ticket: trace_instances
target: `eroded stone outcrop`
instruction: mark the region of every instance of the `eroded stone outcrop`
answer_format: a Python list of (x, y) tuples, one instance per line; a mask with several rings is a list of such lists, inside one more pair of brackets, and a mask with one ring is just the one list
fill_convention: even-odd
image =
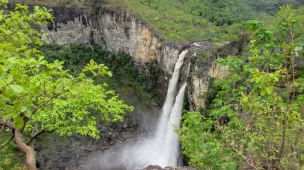
[[(242, 49), (248, 44), (246, 36), (237, 41), (226, 44), (220, 45), (211, 44), (206, 42), (201, 42), (201, 47), (193, 46), (190, 48), (190, 52), (188, 55), (188, 61), (191, 65), (187, 80), (188, 84), (187, 89), (187, 96), (189, 104), (189, 109), (193, 111), (198, 111), (205, 108), (206, 100), (206, 94), (208, 90), (213, 79), (221, 79), (228, 75), (227, 71), (227, 67), (220, 66), (214, 61), (219, 58), (223, 58), (242, 53)], [(217, 49), (213, 47), (218, 46)]]

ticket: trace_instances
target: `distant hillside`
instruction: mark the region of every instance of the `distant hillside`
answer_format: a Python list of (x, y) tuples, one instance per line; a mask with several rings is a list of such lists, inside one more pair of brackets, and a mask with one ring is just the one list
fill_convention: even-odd
[(271, 21), (274, 14), (278, 11), (280, 6), (284, 4), (293, 4), (293, 6), (298, 7), (304, 4), (303, 0), (223, 0), (103, 0), (106, 7), (111, 8), (128, 9), (134, 12), (145, 22), (153, 27), (155, 32), (162, 38), (172, 42), (182, 42), (206, 40), (218, 42), (229, 41), (237, 39), (238, 35), (242, 34), (245, 21), (260, 18)]
[(150, 25), (152, 25), (156, 33), (166, 40), (176, 42), (181, 42), (205, 40), (214, 41), (229, 41), (237, 38), (236, 34), (241, 32), (242, 22), (250, 19), (255, 18), (256, 14), (246, 3), (239, 0), (179, 0), (122, 0), (123, 3), (127, 4), (128, 8), (136, 13), (142, 20)]
[(257, 12), (263, 12), (267, 13), (271, 15), (273, 15), (277, 12), (279, 11), (280, 7), (281, 6), (285, 4), (292, 4), (294, 8), (298, 8), (304, 5), (304, 1), (302, 0), (241, 0), (245, 3), (252, 8)]
[(54, 4), (69, 6), (78, 6), (82, 7), (86, 6), (101, 7), (123, 11), (124, 10), (129, 10), (134, 12), (143, 21), (152, 27), (157, 35), (170, 42), (186, 42), (207, 40), (217, 42), (223, 42), (235, 40), (244, 33), (244, 26), (246, 25), (246, 21), (254, 19), (260, 19), (265, 20), (268, 22), (273, 22), (273, 16), (279, 9), (281, 5), (288, 4), (293, 4), (294, 8), (299, 8), (304, 4), (304, 0), (10, 0), (11, 2), (36, 3), (46, 5), (54, 6)]

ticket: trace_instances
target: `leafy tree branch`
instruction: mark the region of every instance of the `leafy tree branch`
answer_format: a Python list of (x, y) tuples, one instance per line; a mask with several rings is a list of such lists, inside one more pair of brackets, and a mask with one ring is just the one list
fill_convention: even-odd
[[(56, 60), (52, 63), (45, 60), (43, 54), (34, 47), (42, 44), (40, 37), (43, 33), (31, 28), (34, 26), (45, 24), (53, 18), (46, 8), (34, 7), (34, 12), (30, 13), (27, 6), (17, 4), (15, 10), (7, 14), (0, 10), (0, 37), (4, 37), (0, 42), (0, 124), (12, 130), (13, 138), (17, 148), (24, 152), (26, 157), (26, 165), (28, 169), (33, 170), (37, 169), (35, 162), (35, 153), (29, 144), (38, 136), (47, 130), (62, 135), (72, 135), (76, 134), (85, 135), (96, 138), (100, 137), (97, 127), (97, 120), (102, 120), (103, 123), (119, 121), (122, 121), (125, 113), (134, 109), (126, 104), (120, 100), (113, 90), (105, 90), (106, 84), (95, 84), (93, 78), (100, 76), (111, 76), (112, 74), (104, 64), (98, 64), (92, 60), (82, 70), (79, 75), (74, 76), (68, 71), (63, 69), (63, 62)], [(1, 0), (0, 5), (5, 8), (7, 1)], [(30, 136), (29, 142), (25, 142), (23, 138)], [(10, 140), (1, 145), (6, 145)], [(32, 136), (30, 132), (35, 132)]]

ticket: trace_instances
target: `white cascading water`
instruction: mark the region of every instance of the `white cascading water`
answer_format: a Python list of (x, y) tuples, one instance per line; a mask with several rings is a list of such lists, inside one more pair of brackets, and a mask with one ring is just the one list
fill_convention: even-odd
[(177, 95), (175, 103), (171, 112), (169, 121), (167, 125), (166, 133), (164, 142), (163, 159), (165, 166), (177, 166), (178, 157), (180, 156), (180, 150), (179, 146), (178, 135), (174, 130), (175, 128), (179, 128), (180, 126), (180, 119), (183, 111), (183, 107), (184, 95), (187, 84), (185, 83), (181, 88), (179, 91), (178, 95)]
[(157, 128), (154, 136), (146, 137), (139, 140), (133, 142), (127, 143), (121, 147), (116, 151), (106, 152), (100, 156), (100, 160), (96, 166), (94, 163), (89, 163), (87, 169), (118, 169), (122, 166), (126, 169), (131, 170), (135, 170), (141, 169), (149, 165), (158, 165), (163, 167), (167, 166), (171, 166), (176, 167), (180, 153), (179, 141), (178, 140), (178, 134), (174, 131), (175, 127), (180, 127), (180, 118), (183, 110), (183, 106), (184, 94), (186, 87), (186, 82), (181, 88), (176, 96), (180, 70), (180, 69), (183, 64), (184, 59), (188, 51), (187, 49), (180, 54), (174, 69), (174, 72), (169, 82), (168, 90), (165, 102), (162, 109), (160, 119), (158, 122)]
[(169, 82), (168, 90), (165, 102), (163, 106), (161, 115), (160, 120), (158, 124), (156, 132), (155, 141), (158, 145), (160, 145), (164, 142), (165, 138), (166, 130), (169, 118), (169, 116), (172, 110), (175, 98), (176, 92), (177, 84), (179, 77), (180, 69), (183, 64), (184, 59), (188, 50), (185, 50), (180, 54), (174, 69), (174, 72)]
[[(173, 75), (169, 82), (168, 90), (165, 102), (163, 106), (161, 116), (159, 121), (154, 139), (153, 138), (154, 151), (156, 154), (153, 159), (149, 161), (151, 164), (163, 166), (177, 166), (177, 161), (179, 153), (179, 146), (178, 137), (174, 129), (174, 125), (179, 127), (179, 120), (181, 116), (183, 103), (184, 93), (186, 85), (183, 86), (176, 98), (176, 92), (177, 84), (179, 77), (180, 69), (183, 64), (184, 59), (188, 51), (187, 49), (180, 54), (177, 62), (175, 66)], [(168, 144), (174, 140), (176, 144), (175, 146)]]

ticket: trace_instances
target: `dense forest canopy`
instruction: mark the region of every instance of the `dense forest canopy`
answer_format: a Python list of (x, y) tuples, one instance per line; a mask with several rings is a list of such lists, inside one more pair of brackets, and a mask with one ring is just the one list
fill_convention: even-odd
[(276, 14), (279, 10), (282, 5), (287, 5), (285, 4), (293, 5), (294, 8), (298, 8), (304, 4), (304, 1), (300, 0), (253, 0), (255, 1), (247, 0), (240, 0), (243, 2), (247, 4), (248, 4), (248, 6), (252, 8), (256, 11), (261, 12), (265, 12), (272, 15)]
[[(88, 6), (92, 7), (98, 10), (101, 8), (106, 8), (121, 11), (130, 11), (134, 13), (144, 22), (151, 26), (157, 35), (164, 40), (171, 42), (189, 42), (205, 40), (216, 42), (226, 42), (236, 40), (241, 36), (245, 34), (244, 29), (246, 21), (259, 18), (260, 19), (272, 23), (275, 18), (273, 17), (279, 10), (281, 5), (288, 4), (292, 4), (294, 8), (300, 8), (304, 1), (298, 0), (214, 0), (55, 0), (33, 0), (34, 3), (45, 5), (52, 4), (52, 5), (56, 4), (71, 7), (77, 6), (81, 7)], [(304, 11), (303, 8), (298, 11)]]
[(164, 1), (160, 0), (103, 0), (104, 7), (122, 9), (128, 9), (134, 12), (145, 22), (152, 26), (156, 33), (162, 38), (172, 42), (184, 42), (206, 40), (219, 42), (235, 40), (243, 33), (243, 28), (246, 21), (260, 17), (261, 18), (270, 21), (274, 19), (273, 16), (279, 10), (281, 5), (286, 4), (294, 4), (294, 7), (299, 7), (304, 2), (297, 0), (259, 0), (255, 1), (247, 0), (168, 0)]

